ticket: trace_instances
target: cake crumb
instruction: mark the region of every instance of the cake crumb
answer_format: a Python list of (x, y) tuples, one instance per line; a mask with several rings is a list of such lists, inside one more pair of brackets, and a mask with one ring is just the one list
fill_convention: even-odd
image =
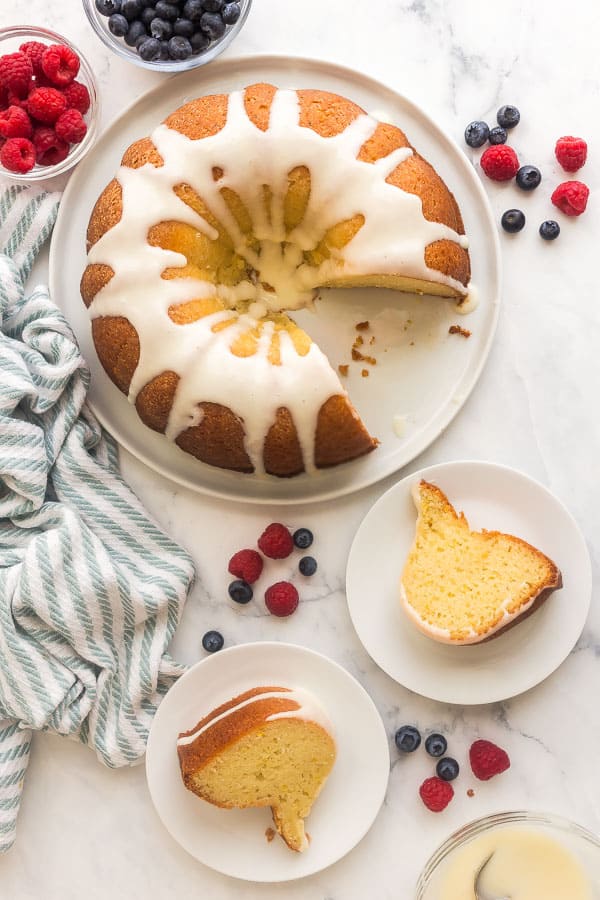
[(403, 437), (405, 433), (407, 424), (407, 417), (401, 414), (397, 414), (393, 416), (393, 430), (397, 437)]
[(474, 790), (471, 788), (469, 788), (466, 793), (468, 797), (472, 798), (475, 794)]
[(371, 336), (369, 343), (369, 345), (372, 345), (375, 341), (375, 335)]
[(218, 181), (222, 178), (224, 174), (224, 170), (221, 167), (215, 166), (212, 169), (212, 176), (214, 181)]
[(361, 374), (363, 378), (365, 377), (369, 377), (370, 372), (366, 369), (362, 369)]
[(276, 835), (276, 831), (271, 827), (268, 827), (265, 831), (265, 835), (269, 843), (273, 841)]
[(347, 364), (342, 364), (338, 365), (338, 370), (341, 375), (345, 377), (349, 376), (348, 375), (349, 369), (349, 365)]
[(362, 361), (374, 366), (377, 362), (375, 358), (370, 356), (364, 355), (358, 350), (354, 347), (352, 350), (352, 359), (355, 361)]
[(468, 339), (471, 335), (471, 331), (465, 329), (458, 325), (454, 324), (449, 327), (448, 334), (458, 334)]
[(363, 345), (364, 341), (362, 336), (358, 335), (355, 340), (353, 346), (354, 347), (358, 347)]
[(370, 325), (369, 321), (364, 321), (356, 324), (356, 330), (360, 331), (367, 330), (370, 326)]

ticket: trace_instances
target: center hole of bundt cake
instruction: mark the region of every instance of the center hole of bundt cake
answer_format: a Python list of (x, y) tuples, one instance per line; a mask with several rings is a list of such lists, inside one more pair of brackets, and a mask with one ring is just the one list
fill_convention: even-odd
[[(185, 257), (185, 264), (168, 266), (162, 272), (162, 279), (184, 278), (202, 282), (205, 286), (199, 294), (206, 299), (207, 285), (213, 286), (214, 293), (226, 308), (237, 309), (246, 301), (258, 301), (259, 306), (245, 311), (255, 314), (264, 305), (269, 312), (298, 309), (311, 305), (320, 284), (334, 281), (343, 268), (342, 250), (363, 226), (365, 219), (362, 213), (324, 229), (315, 213), (307, 214), (311, 190), (311, 177), (307, 166), (297, 166), (288, 173), (284, 197), (276, 198), (269, 184), (264, 186), (252, 203), (246, 203), (240, 194), (227, 186), (218, 188), (217, 195), (205, 201), (190, 184), (177, 184), (173, 189), (178, 198), (200, 216), (207, 225), (206, 231), (182, 221), (163, 221), (151, 227), (148, 233), (148, 243)], [(213, 167), (213, 180), (219, 183), (228, 177), (220, 167)]]

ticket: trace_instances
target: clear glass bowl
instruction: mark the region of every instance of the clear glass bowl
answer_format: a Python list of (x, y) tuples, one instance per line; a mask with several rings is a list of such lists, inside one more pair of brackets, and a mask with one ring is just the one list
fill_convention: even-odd
[(419, 878), (416, 889), (416, 900), (440, 900), (440, 887), (446, 866), (457, 852), (462, 850), (473, 840), (496, 830), (524, 826), (531, 830), (540, 831), (560, 843), (579, 863), (590, 882), (593, 900), (600, 900), (600, 839), (592, 833), (575, 823), (561, 817), (550, 814), (525, 811), (517, 811), (496, 814), (479, 819), (465, 826), (454, 833), (435, 851), (426, 864)]
[(23, 183), (38, 182), (66, 172), (82, 160), (94, 142), (98, 130), (100, 108), (98, 86), (90, 65), (77, 46), (63, 36), (50, 30), (32, 26), (15, 26), (0, 29), (0, 55), (16, 52), (21, 44), (28, 41), (38, 41), (49, 45), (59, 43), (65, 45), (78, 54), (80, 61), (80, 68), (76, 79), (87, 87), (90, 97), (90, 108), (83, 118), (88, 128), (84, 138), (79, 144), (73, 144), (66, 158), (55, 165), (43, 166), (36, 164), (33, 169), (24, 174), (9, 171), (0, 164), (0, 176)]
[(250, 10), (252, 0), (239, 0), (241, 11), (240, 17), (235, 24), (228, 26), (223, 36), (209, 45), (207, 49), (199, 54), (193, 55), (184, 60), (162, 60), (146, 61), (141, 58), (134, 47), (129, 47), (124, 40), (113, 35), (108, 28), (108, 18), (100, 14), (96, 8), (94, 0), (83, 0), (84, 10), (92, 27), (102, 42), (120, 57), (146, 69), (166, 73), (183, 72), (204, 65), (218, 56), (232, 42), (243, 26)]

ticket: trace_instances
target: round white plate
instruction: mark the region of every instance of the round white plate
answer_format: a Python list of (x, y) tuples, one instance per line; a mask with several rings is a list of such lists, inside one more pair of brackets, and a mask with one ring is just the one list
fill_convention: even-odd
[[(281, 643), (261, 642), (236, 646), (209, 657), (192, 667), (170, 690), (160, 706), (150, 732), (146, 760), (147, 779), (153, 803), (165, 827), (179, 844), (200, 861), (223, 874), (252, 881), (279, 882), (300, 878), (317, 872), (340, 859), (360, 841), (372, 824), (383, 801), (388, 782), (390, 762), (388, 740), (380, 715), (365, 690), (348, 672), (324, 656), (299, 646)], [(331, 773), (306, 822), (311, 845), (302, 853), (291, 852), (278, 836), (269, 843), (264, 832), (273, 824), (269, 809), (226, 810), (211, 805), (184, 788), (176, 751), (176, 738), (220, 704), (253, 687), (272, 684), (306, 689), (318, 698), (333, 726), (338, 754)]]
[[(350, 551), (347, 572), (347, 597), (352, 622), (367, 652), (384, 671), (401, 684), (419, 694), (443, 702), (465, 705), (498, 702), (532, 688), (551, 674), (571, 652), (585, 624), (591, 597), (591, 564), (584, 538), (570, 513), (546, 488), (520, 472), (493, 463), (462, 461), (433, 466), (414, 473), (397, 483), (376, 502), (359, 527)], [(403, 613), (399, 600), (399, 581), (404, 562), (413, 543), (417, 513), (410, 489), (423, 477), (439, 486), (459, 512), (463, 510), (472, 529), (498, 530), (521, 537), (547, 554), (561, 569), (564, 587), (553, 593), (536, 613), (494, 640), (479, 645), (455, 647), (436, 642), (419, 632)]]
[[(160, 473), (188, 487), (222, 497), (260, 503), (289, 503), (321, 500), (349, 493), (375, 482), (407, 464), (435, 440), (460, 409), (477, 380), (487, 356), (497, 321), (500, 275), (498, 234), (486, 195), (466, 155), (417, 107), (389, 88), (357, 72), (332, 64), (288, 57), (260, 56), (219, 61), (168, 80), (135, 102), (108, 129), (70, 179), (54, 230), (50, 258), (50, 286), (73, 328), (92, 373), (89, 403), (103, 425), (134, 455)], [(304, 311), (295, 316), (322, 348), (334, 366), (350, 362), (350, 375), (344, 384), (370, 432), (382, 442), (367, 458), (308, 476), (285, 479), (238, 474), (204, 465), (143, 425), (126, 399), (107, 377), (96, 356), (88, 316), (79, 294), (79, 281), (86, 264), (85, 231), (96, 198), (116, 172), (124, 149), (134, 140), (150, 132), (171, 110), (198, 94), (227, 91), (265, 80), (283, 87), (318, 87), (344, 94), (374, 114), (400, 124), (419, 151), (433, 164), (459, 200), (470, 242), (473, 278), (481, 300), (476, 311), (460, 317), (451, 302), (375, 289), (323, 291), (317, 314)], [(361, 377), (361, 364), (351, 362), (351, 346), (356, 336), (355, 323), (369, 319), (377, 342), (367, 350), (378, 359), (368, 378)], [(457, 322), (473, 333), (469, 339), (447, 334), (450, 325)], [(405, 424), (401, 437), (393, 430), (394, 416), (402, 416)]]

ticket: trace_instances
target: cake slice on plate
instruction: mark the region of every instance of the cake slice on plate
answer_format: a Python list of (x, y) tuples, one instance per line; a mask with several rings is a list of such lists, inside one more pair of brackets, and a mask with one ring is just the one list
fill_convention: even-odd
[(309, 846), (304, 823), (334, 764), (336, 749), (329, 722), (318, 702), (305, 691), (279, 687), (256, 687), (236, 697), (214, 710), (192, 729), (179, 735), (177, 749), (183, 781), (188, 789), (210, 803), (227, 808), (271, 807), (275, 827), (289, 848), (301, 852)]
[(439, 487), (423, 480), (414, 487), (413, 494), (418, 511), (415, 540), (407, 558), (401, 578), (400, 590), (402, 607), (420, 630), (433, 639), (444, 643), (460, 645), (480, 643), (498, 635), (538, 609), (551, 593), (562, 586), (561, 574), (554, 562), (537, 549), (518, 537), (495, 531), (472, 531), (463, 513), (457, 512)]

